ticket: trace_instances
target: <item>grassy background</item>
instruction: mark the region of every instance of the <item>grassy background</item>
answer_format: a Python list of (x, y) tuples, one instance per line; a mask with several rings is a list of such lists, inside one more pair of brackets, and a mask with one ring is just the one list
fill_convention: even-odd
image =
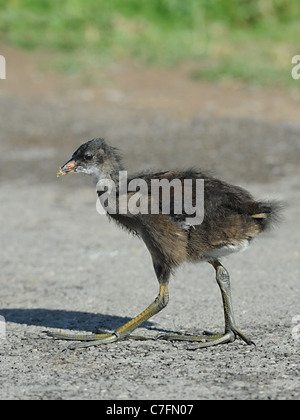
[(300, 54), (299, 42), (300, 38), (300, 2), (295, 0), (104, 0), (0, 0), (0, 41), (24, 48), (38, 48), (61, 51), (65, 58), (59, 65), (66, 71), (76, 71), (85, 67), (93, 67), (111, 60), (136, 59), (150, 64), (171, 66), (185, 61), (196, 63), (193, 77), (208, 78), (215, 80), (235, 79), (254, 84), (295, 85), (290, 73), (292, 68), (291, 59), (295, 54)]

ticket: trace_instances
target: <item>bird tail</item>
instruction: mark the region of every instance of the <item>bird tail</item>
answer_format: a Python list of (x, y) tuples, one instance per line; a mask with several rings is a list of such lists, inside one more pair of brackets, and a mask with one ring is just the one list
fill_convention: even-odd
[(262, 202), (258, 202), (255, 211), (251, 216), (257, 223), (259, 227), (261, 232), (268, 230), (278, 223), (282, 220), (282, 214), (285, 207), (284, 203), (277, 201), (266, 201)]

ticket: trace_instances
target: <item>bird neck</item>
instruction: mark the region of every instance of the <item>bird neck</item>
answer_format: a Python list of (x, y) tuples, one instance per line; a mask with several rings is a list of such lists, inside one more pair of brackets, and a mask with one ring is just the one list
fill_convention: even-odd
[(90, 174), (92, 177), (95, 184), (96, 185), (100, 182), (104, 180), (110, 180), (114, 182), (116, 186), (117, 190), (118, 189), (119, 183), (119, 176), (120, 172), (124, 170), (123, 166), (119, 160), (114, 159), (110, 159), (106, 161), (105, 161), (101, 168), (97, 169), (92, 173)]

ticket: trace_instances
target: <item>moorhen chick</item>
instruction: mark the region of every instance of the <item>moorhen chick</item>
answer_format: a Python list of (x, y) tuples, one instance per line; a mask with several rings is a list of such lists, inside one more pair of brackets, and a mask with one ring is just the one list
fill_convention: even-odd
[[(245, 249), (256, 236), (270, 227), (278, 218), (281, 207), (280, 203), (273, 201), (257, 201), (244, 189), (232, 185), (196, 170), (140, 173), (125, 179), (127, 190), (120, 186), (120, 174), (125, 174), (119, 151), (106, 143), (103, 139), (97, 138), (82, 144), (75, 152), (69, 161), (59, 169), (57, 176), (73, 173), (85, 173), (93, 178), (102, 207), (110, 219), (142, 239), (151, 254), (155, 273), (159, 283), (159, 293), (153, 303), (141, 313), (112, 333), (104, 332), (92, 335), (71, 335), (48, 332), (49, 336), (59, 339), (82, 341), (69, 348), (85, 347), (110, 343), (124, 338), (148, 319), (162, 310), (169, 302), (168, 286), (170, 275), (182, 262), (191, 262), (206, 261), (214, 267), (216, 274), (216, 279), (221, 291), (225, 318), (225, 334), (209, 334), (202, 336), (175, 334), (164, 335), (157, 338), (199, 342), (190, 348), (205, 347), (232, 342), (238, 337), (249, 345), (254, 343), (237, 329), (233, 313), (229, 273), (219, 261), (223, 256)], [(204, 193), (199, 208), (204, 210), (195, 224), (183, 205), (178, 207), (183, 211), (176, 211), (176, 205), (185, 199), (185, 191), (192, 202), (192, 209), (196, 209), (197, 188)], [(169, 197), (164, 196), (160, 189), (158, 196), (154, 197), (151, 190), (154, 180), (159, 181), (167, 180), (173, 187), (169, 189)], [(145, 193), (147, 204), (143, 211), (129, 211), (129, 202), (142, 186), (149, 188), (135, 199), (137, 205), (145, 201)], [(138, 180), (135, 192), (129, 187), (131, 182)], [(176, 194), (174, 180), (182, 189)], [(158, 203), (151, 215), (152, 203)], [(124, 208), (120, 212), (122, 198)], [(137, 339), (144, 339), (138, 336), (130, 336)], [(164, 212), (166, 203), (169, 210)]]

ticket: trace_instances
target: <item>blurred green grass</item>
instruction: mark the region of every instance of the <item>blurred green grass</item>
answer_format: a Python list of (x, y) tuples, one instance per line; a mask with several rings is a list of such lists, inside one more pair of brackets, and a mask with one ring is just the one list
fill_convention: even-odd
[(171, 66), (184, 62), (195, 62), (193, 77), (217, 80), (231, 79), (258, 85), (296, 85), (291, 76), (291, 58), (300, 53), (299, 43), (300, 35), (300, 2), (295, 0), (100, 0), (0, 0), (0, 34), (2, 42), (28, 49), (38, 48), (56, 51), (60, 51), (63, 58), (57, 61), (56, 65), (69, 72), (87, 69), (114, 60), (140, 60), (148, 65), (162, 65)]

